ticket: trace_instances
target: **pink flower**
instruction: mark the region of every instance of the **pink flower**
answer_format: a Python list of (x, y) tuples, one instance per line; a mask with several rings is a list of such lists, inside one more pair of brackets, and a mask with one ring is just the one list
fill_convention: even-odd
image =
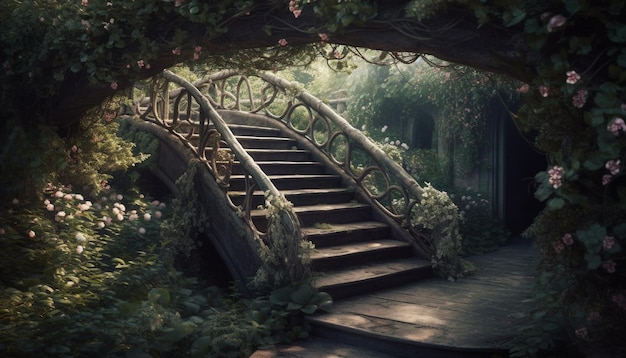
[(559, 14), (552, 17), (549, 21), (547, 27), (548, 32), (552, 32), (560, 28), (567, 22), (567, 18), (566, 18), (562, 15)]
[(553, 247), (556, 253), (559, 254), (562, 252), (565, 247), (562, 242), (558, 241), (560, 242), (555, 242), (553, 245)]
[(143, 68), (145, 65), (144, 61), (143, 60), (139, 60), (137, 61), (137, 65), (139, 68)]
[(81, 245), (77, 245), (76, 250), (77, 254), (81, 254), (84, 250), (84, 247)]
[(195, 46), (194, 48), (194, 52), (199, 53), (202, 51), (202, 47), (200, 46)]
[(180, 47), (176, 47), (176, 48), (172, 50), (172, 53), (176, 55), (181, 55), (181, 51)]
[(524, 84), (518, 88), (517, 91), (518, 92), (524, 94), (528, 92), (530, 87), (529, 84)]
[(573, 244), (574, 242), (572, 235), (570, 233), (566, 233), (562, 238), (563, 243), (564, 243), (569, 246)]
[(564, 173), (564, 168), (557, 166), (552, 167), (548, 172), (549, 176), (548, 182), (552, 185), (554, 189), (558, 189), (562, 184), (562, 180)]
[(605, 163), (605, 168), (610, 171), (611, 174), (614, 175), (618, 174), (620, 170), (620, 160), (610, 160)]
[(540, 94), (541, 92), (542, 97), (547, 97), (549, 94), (549, 87), (547, 86), (540, 86), (539, 88)]
[(193, 58), (194, 60), (198, 60), (200, 58), (199, 53), (195, 52), (194, 51)]
[(87, 6), (88, 4), (88, 0), (82, 0), (81, 3), (83, 6)]
[(575, 330), (575, 335), (579, 338), (585, 340), (589, 340), (587, 328), (583, 327)]
[(604, 249), (609, 250), (614, 246), (615, 242), (615, 241), (614, 237), (606, 236), (603, 241), (603, 247)]
[(626, 295), (623, 294), (625, 293), (620, 293), (618, 294), (613, 294), (612, 297), (613, 302), (614, 302), (623, 309), (625, 309), (626, 311)]
[(576, 73), (576, 71), (568, 71), (567, 73), (566, 71), (567, 80), (566, 78), (566, 83), (571, 84), (575, 84), (579, 79), (580, 81), (581, 76)]
[(572, 98), (572, 102), (575, 108), (581, 108), (585, 105), (587, 98), (588, 94), (588, 90), (579, 90)]
[(178, 7), (185, 3), (186, 0), (175, 0), (174, 2), (174, 6), (177, 7)]
[(288, 44), (287, 40), (283, 38), (284, 39), (280, 39), (278, 42), (279, 45), (283, 47), (284, 47)]
[(28, 237), (32, 239), (33, 238), (35, 238), (36, 234), (33, 230), (29, 230), (31, 231), (28, 231)]
[(318, 37), (319, 36), (321, 41), (324, 42), (328, 42), (329, 38), (327, 34), (325, 33), (318, 33)]
[(614, 261), (611, 260), (603, 262), (602, 267), (609, 273), (614, 273), (616, 270), (616, 265)]
[(607, 185), (613, 180), (613, 176), (609, 174), (605, 174), (607, 175), (603, 175), (602, 180), (602, 185), (606, 186)]
[(597, 311), (593, 311), (588, 314), (587, 319), (589, 321), (596, 321), (600, 319), (600, 313)]
[(303, 10), (297, 9), (293, 10), (292, 12), (295, 18), (297, 18), (301, 15), (301, 11)]
[(607, 130), (609, 130), (614, 136), (618, 136), (623, 133), (626, 132), (626, 124), (622, 118), (617, 117), (607, 126)]
[(111, 82), (110, 87), (114, 90), (116, 90), (118, 87), (118, 83), (114, 81), (115, 82)]
[(142, 227), (141, 227), (139, 228), (138, 229), (138, 233), (142, 235), (146, 233), (146, 229)]

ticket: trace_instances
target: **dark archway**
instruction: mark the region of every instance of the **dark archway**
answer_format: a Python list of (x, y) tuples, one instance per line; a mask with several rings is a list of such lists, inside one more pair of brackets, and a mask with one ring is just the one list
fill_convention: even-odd
[(517, 104), (503, 104), (499, 98), (493, 98), (488, 109), (487, 122), (488, 150), (491, 167), (490, 187), (496, 215), (504, 220), (507, 227), (514, 234), (518, 234), (524, 231), (533, 221), (544, 205), (534, 197), (534, 177), (536, 173), (546, 169), (546, 157), (533, 149), (520, 133), (510, 115), (510, 111), (516, 110)]
[(415, 110), (412, 120), (409, 124), (411, 131), (409, 132), (411, 136), (410, 141), (411, 148), (426, 149), (432, 149), (433, 145), (433, 135), (435, 127), (435, 123), (433, 117), (427, 112), (419, 108)]

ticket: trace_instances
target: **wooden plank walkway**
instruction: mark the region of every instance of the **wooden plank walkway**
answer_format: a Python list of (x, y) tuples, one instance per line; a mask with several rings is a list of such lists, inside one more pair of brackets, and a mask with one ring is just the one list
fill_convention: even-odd
[(272, 351), (257, 351), (253, 357), (386, 357), (410, 357), (415, 356), (436, 357), (479, 356), (505, 356), (515, 332), (530, 304), (527, 300), (534, 282), (536, 265), (539, 255), (528, 240), (518, 239), (495, 252), (468, 258), (478, 269), (470, 276), (451, 283), (437, 277), (334, 302), (331, 313), (317, 315), (311, 318), (314, 329), (312, 338), (288, 347), (280, 347)]

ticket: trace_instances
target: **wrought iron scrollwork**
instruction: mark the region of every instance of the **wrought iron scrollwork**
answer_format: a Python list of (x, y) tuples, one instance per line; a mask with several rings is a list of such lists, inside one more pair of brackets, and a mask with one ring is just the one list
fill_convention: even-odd
[[(225, 70), (195, 82), (194, 85), (213, 108), (235, 110), (265, 115), (283, 123), (295, 132), (309, 141), (320, 150), (359, 186), (366, 195), (388, 216), (403, 226), (414, 239), (420, 251), (428, 255), (432, 254), (432, 247), (423, 232), (411, 226), (411, 218), (417, 214), (416, 207), (420, 200), (423, 188), (383, 151), (359, 130), (321, 101), (304, 90), (299, 84), (285, 80), (270, 73), (243, 74), (232, 70)], [(158, 115), (154, 115), (155, 119), (183, 137), (192, 140), (196, 134), (182, 130), (182, 128), (193, 128), (179, 122), (190, 122), (195, 113), (199, 113), (200, 132), (198, 136), (205, 139), (200, 142), (203, 155), (207, 152), (204, 147), (209, 143), (214, 145), (203, 126), (209, 125), (205, 114), (200, 111), (194, 111), (195, 107), (189, 93), (182, 88), (168, 93), (153, 94), (152, 110), (157, 109), (164, 113), (170, 111), (174, 118), (169, 122), (165, 121)], [(217, 170), (217, 166), (213, 163), (212, 170), (217, 180), (225, 177), (225, 172)], [(245, 217), (249, 220), (250, 206), (244, 204)], [(249, 203), (252, 190), (248, 187), (246, 203)], [(220, 151), (212, 148), (211, 155), (215, 156)], [(239, 152), (233, 154), (239, 158)], [(255, 173), (249, 173), (252, 178)]]

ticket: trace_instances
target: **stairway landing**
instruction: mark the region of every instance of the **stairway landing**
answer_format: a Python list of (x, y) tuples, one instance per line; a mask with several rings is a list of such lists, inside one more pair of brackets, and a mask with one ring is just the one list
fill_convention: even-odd
[(313, 328), (312, 337), (292, 345), (265, 351), (258, 351), (251, 357), (258, 358), (283, 357), (302, 358), (323, 357), (506, 357), (510, 341), (515, 336), (517, 327), (523, 322), (524, 312), (530, 309), (528, 299), (536, 275), (535, 268), (539, 255), (529, 242), (519, 239), (495, 252), (468, 258), (478, 269), (470, 276), (452, 283), (436, 277), (392, 288), (343, 299), (334, 303), (330, 313), (319, 314), (309, 318)]

